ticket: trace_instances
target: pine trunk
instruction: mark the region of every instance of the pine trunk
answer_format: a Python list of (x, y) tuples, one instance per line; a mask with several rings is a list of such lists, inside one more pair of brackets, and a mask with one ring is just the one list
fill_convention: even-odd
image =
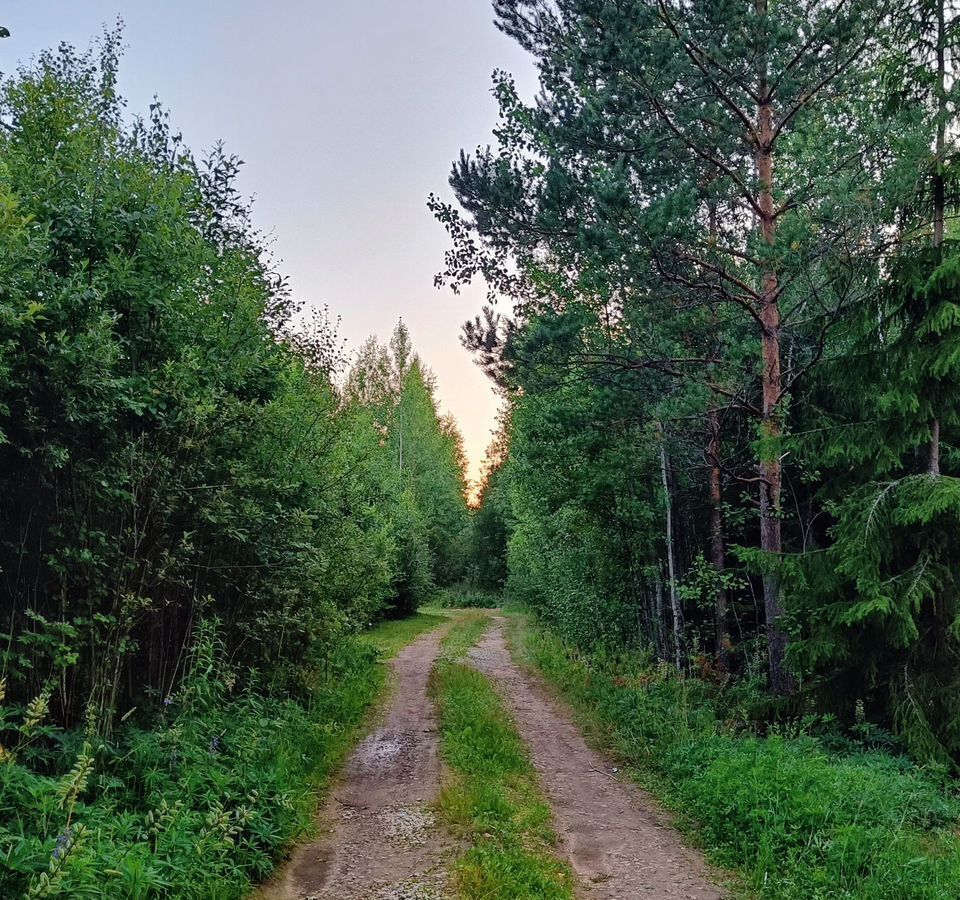
[[(775, 570), (782, 552), (781, 517), (781, 493), (782, 479), (779, 443), (781, 432), (779, 409), (782, 387), (781, 360), (781, 330), (778, 275), (773, 253), (764, 254), (762, 263), (760, 309), (762, 360), (761, 450), (759, 464), (760, 488), (760, 546), (767, 556), (769, 569), (762, 577), (768, 650), (770, 687), (775, 694), (782, 695), (792, 692), (793, 683), (786, 666), (787, 635), (782, 626), (783, 612), (779, 573)], [(759, 85), (760, 104), (758, 110), (759, 142), (755, 152), (759, 186), (760, 231), (765, 245), (772, 251), (776, 242), (776, 222), (773, 193), (773, 144), (775, 136), (773, 124), (773, 107), (769, 84), (764, 76)]]

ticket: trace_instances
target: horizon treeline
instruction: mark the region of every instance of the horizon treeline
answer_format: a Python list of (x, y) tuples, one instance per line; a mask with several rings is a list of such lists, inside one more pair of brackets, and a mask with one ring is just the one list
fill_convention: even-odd
[(960, 761), (960, 243), (957, 225), (956, 67), (960, 17), (947, 0), (835, 0), (686, 2), (682, 0), (495, 0), (496, 25), (534, 56), (541, 91), (526, 103), (507, 72), (493, 76), (500, 111), (494, 146), (461, 155), (449, 178), (460, 206), (429, 200), (452, 240), (438, 284), (458, 287), (480, 276), (511, 305), (466, 322), (463, 339), (508, 401), (474, 529), (490, 555), (480, 573), (582, 647), (650, 647), (660, 659), (715, 681), (766, 687), (774, 708), (887, 731), (916, 756), (955, 767)]
[(370, 339), (349, 370), (342, 343), (325, 311), (307, 314), (275, 268), (235, 183), (240, 161), (218, 145), (207, 156), (193, 157), (157, 103), (145, 119), (127, 119), (116, 85), (120, 35), (108, 32), (94, 51), (52, 50), (3, 82), (0, 109), (0, 615), (4, 632), (1, 672), (9, 702), (38, 701), (61, 727), (84, 724), (103, 735), (135, 707), (148, 711), (177, 693), (200, 623), (212, 620), (232, 666), (255, 670), (270, 690), (302, 691), (303, 673), (323, 664), (339, 640), (384, 616), (403, 615), (463, 573), (468, 514), (462, 442), (454, 420), (438, 413), (433, 377), (416, 354), (402, 321), (385, 347)]

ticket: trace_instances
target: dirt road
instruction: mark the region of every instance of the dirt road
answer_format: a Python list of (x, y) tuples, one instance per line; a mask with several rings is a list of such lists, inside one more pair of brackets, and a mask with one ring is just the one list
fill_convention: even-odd
[(504, 697), (530, 752), (544, 791), (554, 811), (554, 823), (561, 840), (561, 854), (567, 856), (581, 884), (578, 894), (591, 900), (719, 900), (726, 895), (711, 882), (711, 875), (701, 857), (686, 846), (650, 797), (630, 782), (612, 775), (609, 764), (588, 746), (579, 730), (537, 679), (522, 670), (513, 662), (506, 643), (502, 619), (498, 619), (469, 656), (470, 663), (494, 680)]
[[(322, 819), (325, 833), (319, 840), (299, 847), (277, 876), (256, 895), (256, 900), (440, 900), (449, 896), (447, 874), (456, 849), (435, 821), (431, 807), (438, 795), (441, 780), (436, 713), (428, 694), (429, 675), (438, 656), (443, 628), (420, 638), (398, 654), (393, 663), (394, 692), (379, 726), (353, 751), (339, 784), (332, 791)], [(468, 662), (491, 678), (502, 694), (529, 749), (561, 840), (559, 855), (568, 857), (579, 882), (577, 895), (587, 900), (720, 900), (726, 895), (711, 882), (711, 873), (698, 854), (686, 847), (652, 799), (629, 781), (612, 775), (608, 762), (589, 748), (568, 714), (537, 679), (516, 665), (509, 654), (501, 618), (495, 618), (492, 627), (469, 655)]]
[(440, 769), (436, 715), (428, 694), (429, 675), (439, 652), (443, 628), (420, 638), (399, 653), (393, 662), (394, 689), (382, 722), (352, 753), (340, 782), (332, 791), (322, 819), (329, 833), (297, 849), (288, 865), (256, 897), (260, 900), (433, 900), (444, 897), (450, 844), (434, 820), (431, 809), (440, 788)]

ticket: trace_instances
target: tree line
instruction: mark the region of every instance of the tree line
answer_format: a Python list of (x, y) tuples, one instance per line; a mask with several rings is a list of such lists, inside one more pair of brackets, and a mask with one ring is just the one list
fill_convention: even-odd
[(500, 114), (492, 146), (461, 154), (450, 175), (457, 204), (430, 197), (430, 206), (451, 237), (439, 283), (455, 289), (479, 276), (511, 309), (489, 308), (464, 327), (463, 340), (507, 399), (507, 410), (474, 525), (498, 559), (483, 572), (582, 646), (650, 646), (662, 660), (725, 684), (734, 679), (766, 685), (780, 710), (831, 714), (850, 725), (867, 720), (894, 733), (915, 754), (953, 765), (960, 759), (958, 555), (958, 287), (956, 65), (959, 14), (949, 0), (800, 0), (787, 4), (758, 0), (494, 0), (496, 24), (533, 56), (541, 90), (526, 102), (506, 72), (493, 75)]
[[(294, 296), (237, 185), (241, 161), (219, 145), (200, 157), (191, 153), (158, 102), (142, 117), (129, 115), (116, 86), (122, 35), (109, 31), (86, 53), (64, 44), (0, 80), (0, 832), (1, 896), (241, 897), (270, 874), (276, 861), (314, 822), (317, 792), (341, 761), (386, 677), (381, 652), (363, 632), (380, 619), (404, 617), (466, 571), (469, 516), (461, 439), (455, 423), (438, 409), (434, 379), (400, 320), (386, 346), (373, 339), (350, 355), (327, 309), (308, 307)], [(382, 625), (380, 633), (411, 636), (438, 620), (425, 616)]]
[(240, 161), (219, 146), (200, 158), (190, 153), (159, 103), (143, 119), (127, 117), (116, 84), (121, 35), (108, 32), (93, 52), (61, 46), (3, 81), (0, 103), (0, 615), (5, 635), (0, 655), (9, 703), (41, 699), (55, 722), (69, 727), (88, 722), (102, 735), (137, 707), (142, 714), (176, 694), (200, 623), (214, 621), (228, 658), (280, 692), (303, 690), (303, 673), (323, 664), (338, 641), (382, 616), (408, 614), (438, 586), (461, 577), (467, 516), (463, 452), (456, 423), (438, 413), (433, 376), (419, 358), (401, 321), (387, 347), (371, 339), (351, 365), (328, 312), (304, 309), (280, 274), (236, 184)]

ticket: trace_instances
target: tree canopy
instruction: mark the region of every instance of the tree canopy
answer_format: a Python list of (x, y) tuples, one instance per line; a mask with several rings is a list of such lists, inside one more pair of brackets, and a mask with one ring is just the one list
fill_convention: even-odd
[(534, 56), (541, 90), (531, 103), (521, 98), (507, 72), (493, 75), (500, 113), (493, 146), (459, 156), (449, 177), (458, 204), (429, 199), (452, 241), (437, 283), (455, 288), (479, 276), (513, 308), (467, 322), (463, 341), (507, 398), (509, 454), (484, 493), (504, 532), (507, 587), (583, 644), (645, 645), (682, 668), (699, 667), (729, 678), (765, 674), (769, 689), (787, 705), (851, 718), (860, 707), (923, 756), (960, 760), (955, 700), (960, 630), (948, 532), (956, 527), (955, 295), (956, 14), (946, 1), (897, 6), (874, 0), (805, 0), (801, 3), (554, 0), (497, 0), (496, 25)]

